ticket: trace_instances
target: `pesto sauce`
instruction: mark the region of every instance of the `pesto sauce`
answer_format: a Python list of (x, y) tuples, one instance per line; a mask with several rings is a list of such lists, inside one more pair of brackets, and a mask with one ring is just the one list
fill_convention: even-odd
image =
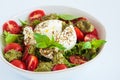
[(92, 32), (94, 30), (94, 26), (88, 21), (84, 20), (81, 20), (77, 22), (76, 25), (80, 30), (83, 30), (81, 31), (85, 33)]
[(21, 59), (22, 55), (23, 54), (19, 51), (13, 50), (14, 49), (10, 50), (4, 54), (4, 58), (8, 61), (10, 62), (15, 59)]
[(52, 62), (40, 62), (36, 69), (33, 71), (37, 72), (41, 72), (42, 70), (42, 72), (47, 71), (51, 71), (53, 67), (53, 66)]

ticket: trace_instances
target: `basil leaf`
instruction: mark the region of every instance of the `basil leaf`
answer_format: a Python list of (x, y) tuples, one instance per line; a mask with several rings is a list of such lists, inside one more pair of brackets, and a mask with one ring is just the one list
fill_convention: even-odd
[(36, 43), (42, 42), (49, 43), (50, 41), (49, 37), (45, 36), (47, 35), (42, 35), (38, 33), (36, 33), (34, 34), (35, 40), (38, 42)]
[(51, 44), (53, 45), (61, 50), (65, 50), (66, 48), (62, 45), (57, 42), (55, 42)]
[(37, 42), (36, 47), (41, 48), (47, 48), (50, 44), (50, 40), (46, 35), (42, 35), (37, 33), (34, 33), (34, 35), (36, 42)]
[(36, 47), (39, 48), (47, 48), (49, 46), (44, 42), (38, 42), (40, 43), (36, 44)]
[(38, 48), (49, 48), (47, 47), (51, 48), (55, 48), (56, 47), (60, 49), (60, 50), (64, 50), (65, 49), (62, 45), (57, 42), (55, 42), (53, 35), (51, 41), (48, 36), (39, 34), (40, 33), (34, 33), (34, 37), (37, 43), (36, 46)]
[(64, 20), (72, 20), (80, 17), (76, 16), (75, 16), (67, 14), (60, 14), (58, 15), (59, 17), (60, 18)]

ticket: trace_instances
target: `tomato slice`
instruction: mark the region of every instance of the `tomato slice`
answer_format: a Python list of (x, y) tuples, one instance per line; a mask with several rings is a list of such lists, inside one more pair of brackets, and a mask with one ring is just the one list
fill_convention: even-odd
[(82, 64), (86, 62), (87, 62), (87, 61), (83, 59), (79, 56), (75, 55), (73, 55), (69, 57), (70, 62), (74, 64)]
[(29, 14), (29, 21), (32, 21), (38, 19), (36, 20), (40, 20), (43, 15), (44, 17), (45, 13), (43, 10), (36, 10), (32, 12)]
[(38, 58), (37, 57), (33, 55), (29, 55), (26, 61), (27, 67), (28, 70), (33, 71), (35, 70), (38, 64)]
[(20, 31), (20, 28), (16, 22), (12, 20), (8, 20), (10, 21), (4, 23), (3, 26), (3, 31), (6, 31), (11, 33), (12, 34), (16, 34), (20, 33), (21, 29)]
[(7, 45), (6, 45), (4, 49), (4, 51), (5, 53), (10, 50), (13, 49), (17, 51), (22, 51), (22, 48), (20, 44), (16, 43), (11, 43)]
[(86, 34), (84, 38), (85, 43), (86, 41), (90, 41), (94, 39), (98, 39), (98, 37), (97, 36), (90, 33), (91, 34)]
[(10, 63), (17, 67), (22, 69), (26, 69), (26, 67), (25, 63), (20, 60), (16, 60), (18, 59), (11, 61)]
[(54, 71), (59, 70), (66, 69), (68, 67), (64, 64), (58, 64), (54, 66), (52, 70)]
[(76, 27), (74, 27), (76, 34), (78, 42), (79, 41), (83, 41), (84, 37), (84, 35), (80, 29)]
[(28, 52), (30, 45), (26, 45), (24, 51), (23, 58), (22, 56), (22, 61), (24, 61), (28, 58), (29, 54)]

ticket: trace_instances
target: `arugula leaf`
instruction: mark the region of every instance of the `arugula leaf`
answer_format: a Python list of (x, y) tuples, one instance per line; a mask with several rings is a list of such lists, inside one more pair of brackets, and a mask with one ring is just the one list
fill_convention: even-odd
[(99, 48), (103, 47), (102, 46), (102, 44), (103, 46), (106, 41), (104, 40), (93, 40), (89, 42), (80, 42), (75, 45), (71, 50), (65, 51), (63, 55), (64, 55), (65, 58), (69, 59), (69, 56), (74, 55), (84, 56), (85, 58), (89, 60), (93, 58), (98, 54)]
[(65, 49), (62, 45), (55, 41), (53, 35), (51, 41), (48, 36), (39, 34), (40, 33), (34, 33), (34, 37), (37, 43), (36, 46), (38, 48), (49, 48), (47, 47), (51, 48), (55, 48), (56, 47), (60, 49), (60, 50), (64, 50)]
[(79, 16), (75, 16), (67, 14), (59, 14), (58, 17), (64, 20), (72, 20), (78, 18), (79, 18)]
[(19, 19), (20, 22), (22, 26), (24, 26), (28, 25), (28, 22), (27, 21), (23, 21)]
[(104, 40), (92, 40), (91, 43), (92, 46), (96, 49), (100, 47), (107, 42)]

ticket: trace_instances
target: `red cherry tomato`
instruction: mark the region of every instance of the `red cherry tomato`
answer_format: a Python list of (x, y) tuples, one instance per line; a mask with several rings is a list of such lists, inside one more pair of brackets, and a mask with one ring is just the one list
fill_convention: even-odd
[(10, 50), (13, 49), (17, 51), (22, 51), (22, 48), (20, 44), (16, 43), (11, 43), (7, 45), (6, 45), (4, 49), (4, 51), (5, 53)]
[(38, 58), (37, 57), (33, 55), (29, 55), (26, 61), (27, 67), (28, 70), (33, 71), (35, 70), (38, 64)]
[(84, 39), (84, 35), (80, 30), (79, 28), (75, 27), (74, 28), (76, 33), (77, 39), (78, 41), (82, 41)]
[(78, 21), (82, 20), (86, 20), (88, 19), (84, 17), (80, 17), (79, 19), (78, 17)]
[(25, 49), (22, 59), (22, 61), (25, 61), (29, 55), (28, 51), (29, 49), (29, 45), (28, 45), (24, 47), (26, 48)]
[(68, 67), (64, 64), (58, 64), (54, 66), (52, 70), (54, 71), (59, 70), (66, 69)]
[(90, 41), (94, 39), (98, 39), (99, 38), (95, 35), (91, 34), (86, 34), (84, 38), (84, 41)]
[(69, 57), (70, 62), (74, 64), (82, 64), (86, 62), (87, 61), (81, 58), (82, 57), (75, 55), (73, 55)]
[(6, 31), (11, 33), (12, 34), (16, 34), (20, 33), (21, 29), (20, 31), (20, 28), (16, 22), (12, 20), (9, 21), (3, 24), (3, 31)]
[(98, 37), (98, 33), (95, 27), (94, 30), (92, 32), (86, 33), (88, 34), (92, 34)]
[(26, 67), (25, 63), (20, 60), (16, 60), (18, 59), (11, 61), (10, 63), (17, 67), (22, 69), (26, 69)]
[(45, 12), (42, 10), (36, 10), (32, 12), (31, 12), (29, 16), (29, 21), (32, 21), (37, 19), (38, 20), (42, 19), (40, 18), (45, 15)]

